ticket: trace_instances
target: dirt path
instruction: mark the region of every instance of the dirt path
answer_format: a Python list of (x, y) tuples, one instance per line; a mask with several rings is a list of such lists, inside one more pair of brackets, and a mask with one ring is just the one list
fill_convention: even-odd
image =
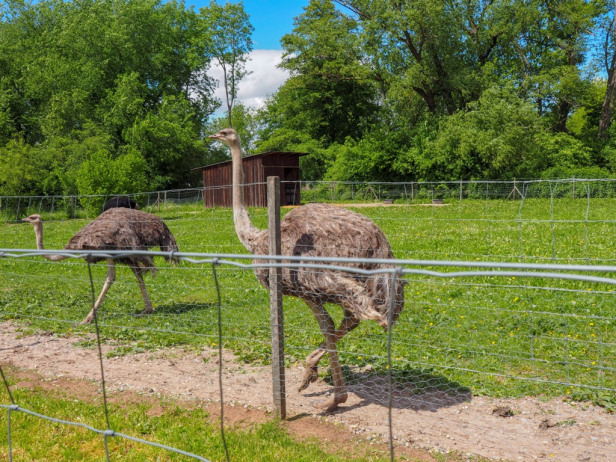
[[(616, 460), (616, 416), (588, 403), (572, 403), (557, 399), (546, 401), (530, 398), (512, 400), (465, 396), (453, 397), (436, 392), (434, 394), (407, 396), (401, 394), (393, 399), (392, 414), (393, 430), (396, 446), (473, 454), (496, 460), (524, 461), (539, 460), (606, 462)], [(157, 394), (189, 400), (220, 402), (217, 351), (204, 351), (200, 354), (179, 349), (168, 349), (160, 351), (105, 359), (105, 378), (111, 391), (129, 391)], [(287, 407), (294, 427), (301, 434), (301, 425), (314, 425), (315, 419), (299, 418), (309, 415), (329, 423), (343, 424), (358, 438), (369, 440), (388, 436), (388, 408), (374, 400), (382, 396), (387, 384), (375, 381), (349, 386), (349, 401), (334, 414), (320, 415), (314, 405), (325, 400), (332, 387), (319, 380), (302, 393), (297, 393), (296, 388), (303, 371), (296, 367), (287, 371)], [(22, 336), (13, 323), (0, 323), (0, 364), (11, 364), (19, 368), (36, 370), (45, 377), (100, 380), (100, 368), (95, 349), (86, 349), (76, 346), (77, 339), (58, 337), (48, 334)], [(225, 355), (223, 362), (223, 402), (232, 405), (240, 405), (265, 410), (271, 409), (271, 368), (238, 363), (231, 355)]]

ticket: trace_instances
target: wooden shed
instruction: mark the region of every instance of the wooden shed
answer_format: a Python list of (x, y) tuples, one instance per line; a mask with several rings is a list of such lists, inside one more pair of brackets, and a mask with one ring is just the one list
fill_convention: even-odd
[[(267, 207), (267, 192), (266, 188), (267, 176), (280, 176), (281, 186), (280, 196), (281, 205), (300, 205), (301, 200), (300, 189), (300, 175), (299, 158), (307, 153), (272, 151), (243, 158), (243, 164), (245, 176), (245, 198), (247, 206), (260, 207)], [(203, 200), (206, 208), (221, 207), (232, 207), (232, 166), (231, 161), (219, 163), (195, 169), (203, 171)]]

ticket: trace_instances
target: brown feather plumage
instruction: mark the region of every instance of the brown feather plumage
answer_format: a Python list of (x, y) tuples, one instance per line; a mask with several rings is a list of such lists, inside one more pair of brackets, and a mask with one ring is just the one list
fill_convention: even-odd
[[(376, 270), (394, 267), (378, 263), (372, 259), (393, 259), (394, 257), (386, 237), (382, 231), (373, 221), (362, 215), (341, 207), (325, 204), (310, 204), (291, 210), (281, 221), (282, 255), (314, 257), (329, 257), (367, 259), (359, 263), (336, 263), (336, 266), (343, 266), (365, 270)], [(283, 294), (309, 298), (316, 303), (335, 303), (359, 319), (375, 321), (385, 328), (388, 326), (390, 305), (394, 305), (393, 322), (397, 319), (403, 307), (404, 294), (402, 280), (398, 279), (395, 295), (395, 301), (391, 301), (390, 288), (391, 278), (388, 274), (369, 276), (336, 270), (312, 269), (300, 266), (283, 268)], [(267, 231), (254, 241), (254, 246), (251, 250), (254, 254), (265, 255), (269, 254), (269, 243)], [(268, 288), (268, 269), (256, 269), (255, 273), (260, 282)]]
[[(174, 237), (162, 219), (155, 215), (138, 210), (126, 208), (111, 208), (102, 213), (94, 220), (78, 231), (63, 248), (73, 250), (148, 250), (153, 247), (158, 247), (163, 251), (179, 251)], [(152, 260), (150, 256), (132, 256), (118, 259), (117, 261), (133, 266), (140, 266), (155, 271)], [(104, 257), (89, 257), (89, 261), (94, 262), (104, 260)], [(172, 261), (177, 264), (177, 256)]]

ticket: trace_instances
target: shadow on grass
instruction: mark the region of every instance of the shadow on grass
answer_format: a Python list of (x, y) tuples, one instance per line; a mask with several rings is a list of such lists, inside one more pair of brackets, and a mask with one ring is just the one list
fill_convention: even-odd
[(99, 322), (103, 324), (108, 323), (119, 322), (124, 323), (127, 328), (134, 328), (155, 327), (160, 323), (162, 319), (177, 317), (176, 321), (180, 327), (186, 322), (186, 318), (204, 316), (211, 317), (213, 313), (216, 313), (217, 305), (213, 303), (192, 303), (178, 303), (157, 305), (152, 313), (145, 314), (141, 304), (138, 308), (131, 312), (125, 310), (111, 311), (106, 311), (103, 306), (97, 313)]
[(191, 302), (189, 303), (181, 303), (165, 304), (156, 306), (154, 313), (163, 314), (180, 314), (192, 312), (196, 313), (199, 312), (206, 311), (210, 312), (218, 309), (216, 303), (197, 303)]

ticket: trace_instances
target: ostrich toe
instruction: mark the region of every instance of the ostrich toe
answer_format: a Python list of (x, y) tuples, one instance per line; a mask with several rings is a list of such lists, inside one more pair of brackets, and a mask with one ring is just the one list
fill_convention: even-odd
[(348, 396), (346, 392), (341, 394), (333, 396), (332, 398), (328, 400), (324, 403), (319, 403), (314, 406), (326, 412), (332, 412), (338, 409), (339, 404), (346, 403)]
[(90, 313), (84, 320), (79, 323), (81, 325), (86, 325), (91, 324), (94, 318), (94, 314), (92, 313)]
[(298, 392), (305, 390), (310, 384), (317, 381), (318, 377), (318, 370), (317, 366), (313, 366), (308, 368), (306, 368), (305, 372), (299, 387)]

